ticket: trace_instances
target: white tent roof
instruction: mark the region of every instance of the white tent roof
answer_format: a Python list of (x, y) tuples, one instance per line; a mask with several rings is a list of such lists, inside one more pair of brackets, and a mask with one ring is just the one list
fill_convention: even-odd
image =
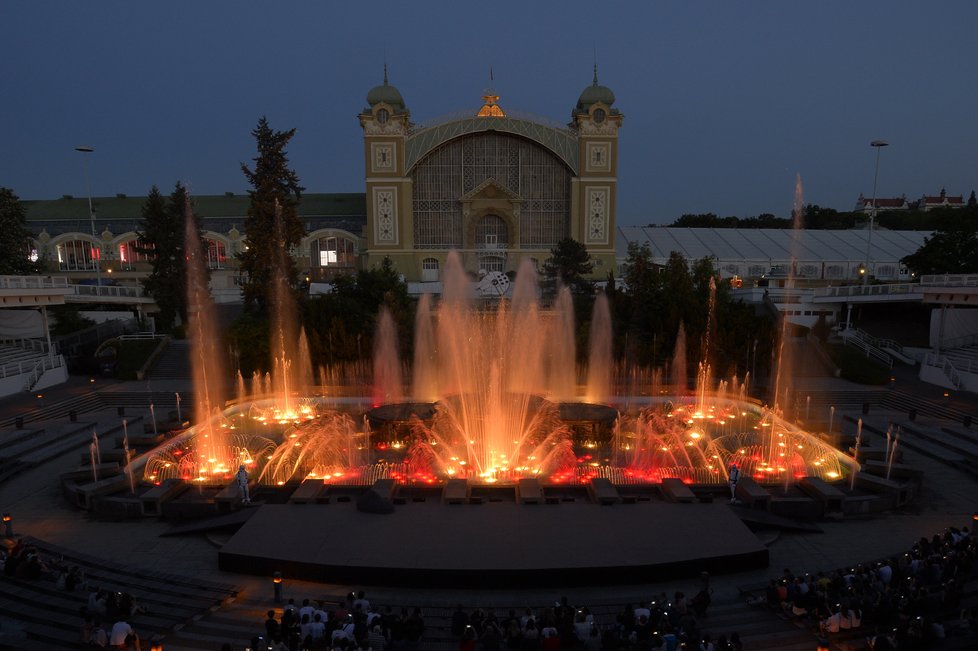
[[(721, 262), (763, 262), (775, 266), (788, 263), (793, 259), (799, 262), (866, 262), (869, 230), (825, 230), (682, 228), (673, 227), (618, 227), (616, 253), (620, 261), (627, 257), (628, 243), (648, 244), (655, 262), (666, 261), (672, 251), (677, 251), (689, 260), (697, 260), (707, 257), (714, 257)], [(901, 258), (914, 252), (922, 246), (925, 238), (931, 235), (931, 231), (907, 231), (873, 230), (869, 260), (878, 263), (898, 263)]]

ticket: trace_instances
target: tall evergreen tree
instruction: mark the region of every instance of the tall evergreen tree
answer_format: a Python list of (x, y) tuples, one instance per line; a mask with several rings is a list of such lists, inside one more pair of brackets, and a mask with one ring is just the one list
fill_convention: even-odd
[(556, 294), (557, 283), (569, 287), (572, 293), (580, 295), (593, 295), (594, 283), (586, 277), (593, 273), (594, 264), (584, 244), (571, 238), (563, 238), (550, 251), (551, 257), (544, 262), (542, 269), (542, 284), (545, 294), (552, 296)]
[[(157, 328), (168, 332), (176, 323), (178, 317), (184, 323), (187, 316), (187, 274), (185, 258), (186, 219), (193, 218), (192, 205), (187, 189), (179, 181), (168, 199), (164, 197), (156, 186), (152, 187), (142, 208), (142, 231), (138, 234), (137, 251), (150, 257), (152, 269), (149, 275), (142, 280), (143, 287), (149, 295), (153, 297), (159, 309), (157, 316)], [(198, 236), (203, 238), (199, 228), (195, 223), (194, 228)]]
[(269, 307), (269, 293), (276, 277), (284, 277), (288, 286), (294, 290), (297, 286), (298, 273), (292, 254), (305, 234), (305, 227), (298, 215), (297, 206), (304, 188), (300, 186), (297, 174), (289, 168), (286, 148), (296, 129), (274, 132), (264, 115), (252, 133), (256, 140), (258, 154), (254, 159), (254, 170), (242, 163), (241, 168), (252, 188), (249, 192), (251, 200), (245, 224), (245, 249), (241, 256), (241, 268), (245, 275), (242, 288), (245, 310), (257, 313), (266, 313)]
[(10, 189), (0, 186), (0, 275), (24, 275), (35, 274), (39, 272), (39, 267), (37, 263), (31, 261), (29, 257), (31, 250), (31, 234), (26, 225), (26, 211), (18, 196)]

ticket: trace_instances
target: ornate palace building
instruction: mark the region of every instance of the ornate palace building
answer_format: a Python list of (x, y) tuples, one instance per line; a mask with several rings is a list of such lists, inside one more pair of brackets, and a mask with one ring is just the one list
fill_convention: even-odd
[(384, 83), (368, 91), (367, 106), (359, 115), (364, 141), (367, 222), (364, 233), (363, 265), (372, 266), (388, 256), (409, 282), (438, 282), (449, 250), (459, 251), (470, 272), (514, 271), (525, 257), (542, 264), (557, 241), (569, 237), (584, 243), (595, 262), (595, 277), (602, 277), (615, 268), (616, 199), (618, 135), (623, 119), (611, 90), (598, 84), (596, 68), (592, 84), (582, 91), (567, 126), (504, 109), (492, 88), (484, 91), (482, 108), (415, 125), (401, 93), (389, 83), (385, 69)]

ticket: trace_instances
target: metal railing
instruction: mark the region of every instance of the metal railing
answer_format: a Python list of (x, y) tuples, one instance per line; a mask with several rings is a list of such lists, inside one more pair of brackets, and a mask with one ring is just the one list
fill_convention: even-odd
[[(0, 339), (0, 345), (6, 345), (45, 354), (49, 352), (48, 342), (44, 340), (28, 338), (15, 338), (9, 337)], [(57, 353), (57, 348), (52, 344), (54, 348)]]
[(38, 361), (31, 370), (26, 379), (24, 391), (31, 391), (36, 385), (46, 371), (65, 366), (65, 361), (63, 355), (58, 355), (44, 358)]
[(928, 366), (935, 367), (941, 369), (947, 378), (955, 388), (960, 388), (961, 384), (961, 377), (955, 365), (946, 357), (942, 355), (933, 353), (928, 353), (925, 357), (923, 363)]
[(899, 283), (895, 284), (867, 285), (851, 285), (832, 287), (816, 288), (813, 293), (813, 298), (826, 297), (840, 298), (868, 296), (885, 296), (890, 295), (903, 296), (921, 293), (921, 286), (917, 283)]
[(941, 275), (933, 274), (922, 275), (919, 282), (921, 285), (936, 286), (978, 286), (978, 275), (974, 274), (945, 274)]
[(60, 351), (74, 353), (74, 349), (80, 346), (89, 345), (96, 346), (107, 339), (120, 336), (127, 333), (136, 331), (139, 326), (136, 318), (129, 319), (118, 319), (97, 324), (89, 328), (67, 335), (58, 338), (57, 346)]
[(86, 297), (94, 296), (101, 297), (124, 298), (142, 298), (144, 295), (143, 288), (139, 286), (101, 285), (88, 285), (74, 284), (69, 286), (73, 291), (73, 296)]
[(0, 276), (0, 289), (47, 289), (58, 288), (62, 289), (68, 287), (67, 279), (63, 277), (35, 276), (11, 276)]
[(857, 335), (845, 336), (847, 331), (843, 331), (842, 335), (845, 343), (865, 353), (866, 357), (872, 359), (889, 368), (892, 368), (893, 362), (892, 357), (874, 346)]
[(38, 365), (42, 364), (46, 361), (55, 358), (55, 356), (49, 356), (51, 357), (35, 358), (8, 363), (0, 366), (0, 378), (8, 378), (23, 375), (29, 373), (35, 369)]
[(881, 350), (890, 349), (902, 354), (903, 352), (903, 346), (894, 340), (886, 338), (882, 338), (876, 337), (859, 328), (848, 328), (843, 336), (856, 336), (862, 339), (869, 344)]

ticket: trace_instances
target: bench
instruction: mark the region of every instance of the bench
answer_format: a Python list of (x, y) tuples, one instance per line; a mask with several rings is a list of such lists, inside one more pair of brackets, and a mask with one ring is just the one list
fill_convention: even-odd
[(735, 492), (737, 499), (747, 504), (753, 508), (765, 510), (769, 508), (771, 497), (770, 493), (750, 477), (741, 476), (737, 484)]
[(691, 503), (696, 501), (696, 497), (692, 490), (680, 479), (676, 478), (664, 478), (661, 483), (661, 487), (662, 493), (667, 501), (681, 503)]
[(158, 516), (162, 514), (162, 504), (177, 497), (189, 488), (189, 484), (182, 480), (177, 478), (171, 478), (165, 480), (147, 491), (140, 496), (141, 508), (143, 516)]
[(89, 511), (94, 506), (93, 502), (96, 497), (129, 489), (129, 478), (124, 474), (120, 474), (84, 484), (76, 484), (72, 487), (68, 486), (73, 482), (62, 482), (67, 494), (74, 494), (75, 502), (79, 507)]
[(518, 501), (522, 504), (541, 504), (544, 500), (544, 493), (541, 484), (537, 478), (521, 478), (518, 483), (517, 490)]
[(800, 490), (824, 505), (825, 512), (830, 513), (842, 512), (845, 495), (841, 490), (817, 477), (803, 477), (798, 484)]
[(449, 479), (445, 484), (443, 489), (442, 498), (443, 502), (447, 504), (465, 504), (468, 500), (468, 484), (466, 479)]
[(618, 490), (610, 480), (598, 477), (591, 479), (588, 485), (589, 496), (593, 502), (603, 505), (611, 505), (620, 501), (620, 496)]
[(294, 492), (289, 496), (289, 504), (302, 504), (315, 503), (322, 492), (325, 485), (322, 480), (304, 480)]

